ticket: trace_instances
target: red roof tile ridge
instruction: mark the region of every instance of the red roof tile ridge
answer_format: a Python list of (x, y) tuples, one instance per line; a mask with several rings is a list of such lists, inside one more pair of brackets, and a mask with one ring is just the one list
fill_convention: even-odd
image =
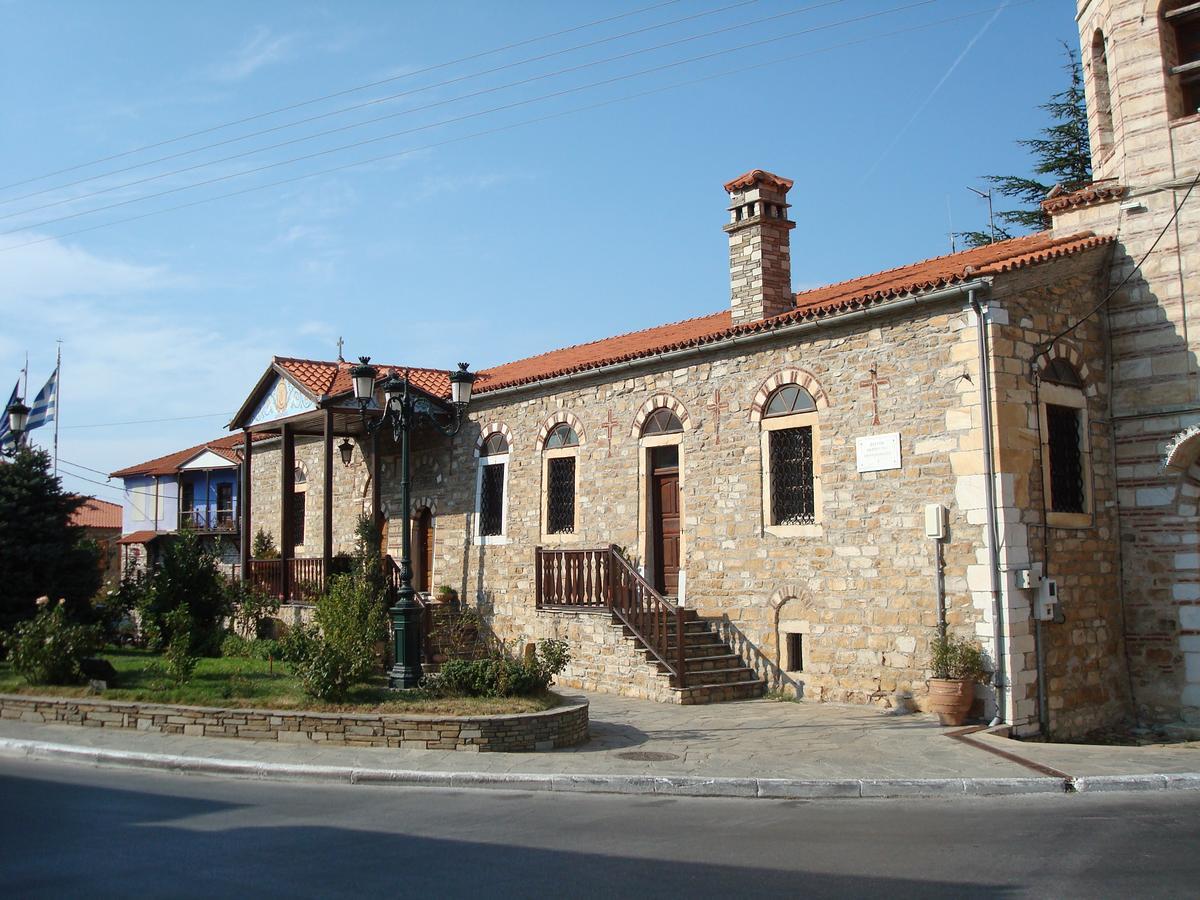
[(729, 314), (729, 310), (721, 310), (716, 312), (704, 314), (677, 321), (650, 326), (632, 331), (580, 343), (552, 349), (526, 357), (508, 361), (480, 370), (477, 374), (484, 378), (494, 370), (529, 362), (550, 355), (584, 348), (664, 329), (686, 325), (704, 320)]

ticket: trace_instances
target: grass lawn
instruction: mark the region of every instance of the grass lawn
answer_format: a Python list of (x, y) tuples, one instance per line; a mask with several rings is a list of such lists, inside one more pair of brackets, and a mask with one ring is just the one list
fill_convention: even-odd
[[(307, 697), (286, 663), (240, 658), (201, 658), (189, 682), (177, 686), (154, 669), (158, 655), (149, 651), (126, 648), (109, 648), (100, 655), (111, 662), (118, 673), (117, 682), (102, 693), (104, 699), (221, 707), (251, 707), (277, 709), (299, 709), (325, 712), (478, 715), (542, 711), (558, 704), (561, 698), (549, 692), (535, 697), (492, 698), (437, 698), (422, 690), (388, 691), (385, 677), (380, 675), (375, 683), (356, 686), (345, 703), (333, 704)], [(0, 693), (30, 694), (80, 697), (88, 695), (88, 688), (27, 684), (6, 661), (0, 664)]]

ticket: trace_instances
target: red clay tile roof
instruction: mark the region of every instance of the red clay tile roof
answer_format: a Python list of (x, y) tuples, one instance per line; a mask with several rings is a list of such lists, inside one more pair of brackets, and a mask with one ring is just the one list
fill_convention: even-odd
[(528, 383), (693, 346), (698, 346), (742, 334), (758, 332), (876, 304), (903, 295), (943, 287), (1057, 258), (1110, 243), (1112, 238), (1094, 236), (1090, 231), (1056, 239), (1048, 233), (1035, 234), (924, 261), (796, 294), (796, 309), (773, 318), (733, 326), (728, 311), (551, 352), (482, 371), (474, 389), (481, 392)]
[(782, 192), (786, 193), (794, 184), (793, 180), (778, 176), (760, 169), (754, 169), (724, 184), (726, 193), (751, 187), (756, 183), (761, 182)]
[[(226, 436), (119, 470), (110, 473), (110, 477), (120, 477), (166, 475), (176, 474), (180, 466), (202, 451), (207, 449), (235, 464), (240, 463), (241, 457), (239, 450), (244, 439), (241, 433)], [(274, 436), (269, 434), (256, 434), (253, 440), (262, 440)]]
[[(526, 384), (691, 347), (700, 346), (740, 335), (760, 332), (870, 306), (902, 296), (957, 284), (982, 276), (998, 274), (1110, 244), (1113, 239), (1086, 232), (1055, 238), (1047, 231), (923, 261), (795, 294), (796, 309), (772, 318), (733, 326), (729, 310), (548, 352), (480, 371), (474, 389), (480, 393)], [(275, 360), (290, 371), (303, 372), (317, 384), (326, 376), (329, 394), (350, 391), (349, 363), (285, 360)], [(413, 381), (436, 396), (449, 397), (448, 373), (437, 370), (413, 370)], [(756, 170), (728, 184), (727, 188), (746, 178), (770, 175)]]
[[(356, 363), (323, 361), (275, 357), (273, 362), (318, 398), (349, 392), (353, 387), (350, 372)], [(409, 368), (409, 380), (414, 386), (435, 396), (449, 396), (450, 386), (447, 371), (422, 368)], [(399, 373), (403, 367), (375, 364), (379, 371), (376, 381), (383, 381), (394, 372)]]
[(161, 536), (159, 532), (148, 530), (143, 531), (139, 531), (124, 535), (118, 540), (118, 544), (134, 544), (138, 543), (145, 544)]
[(1119, 199), (1125, 194), (1125, 188), (1112, 179), (1091, 184), (1072, 192), (1061, 191), (1056, 187), (1041, 204), (1043, 211), (1050, 214), (1070, 209)]
[(118, 504), (92, 497), (85, 497), (85, 503), (72, 515), (71, 524), (90, 528), (118, 529), (122, 528), (122, 507)]

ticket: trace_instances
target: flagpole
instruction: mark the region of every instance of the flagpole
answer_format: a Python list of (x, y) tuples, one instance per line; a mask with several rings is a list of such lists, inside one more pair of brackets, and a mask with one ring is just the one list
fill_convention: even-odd
[(55, 412), (54, 419), (55, 428), (54, 437), (54, 474), (57, 478), (57, 469), (59, 434), (61, 379), (61, 346), (62, 342), (60, 338), (57, 342), (58, 346), (56, 363), (54, 397), (54, 408)]
[[(28, 357), (28, 351), (26, 351), (25, 357), (25, 365), (23, 371), (24, 384), (22, 394), (22, 398), (28, 398), (28, 370), (29, 366)], [(29, 440), (28, 435), (24, 435), (23, 438), (26, 446), (29, 446)], [(17, 441), (16, 446), (20, 446), (21, 441)]]

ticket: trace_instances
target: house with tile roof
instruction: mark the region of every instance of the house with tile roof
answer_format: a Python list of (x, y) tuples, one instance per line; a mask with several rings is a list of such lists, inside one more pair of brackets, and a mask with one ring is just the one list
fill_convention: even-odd
[(115, 584), (121, 576), (119, 540), (122, 532), (122, 519), (123, 509), (121, 505), (94, 497), (82, 497), (84, 502), (71, 517), (71, 524), (83, 528), (85, 538), (94, 541), (99, 551), (99, 564), (104, 584)]
[(115, 471), (109, 476), (123, 480), (123, 495), (120, 523), (121, 569), (154, 567), (165, 541), (184, 527), (193, 530), (207, 542), (222, 561), (232, 569), (239, 560), (238, 502), (242, 443), (238, 436), (225, 436)]
[[(790, 232), (805, 221), (789, 204), (790, 180), (757, 168), (724, 184), (730, 275), (726, 309), (481, 369), (463, 428), (451, 439), (430, 427), (413, 433), (411, 505), (403, 509), (397, 444), (387, 428), (369, 434), (363, 422), (381, 415), (380, 381), (407, 370), (412, 389), (450, 416), (448, 372), (381, 365), (374, 400), (359, 411), (347, 362), (274, 358), (231, 423), (244, 441), (243, 572), (298, 605), (324, 581), (336, 552), (350, 549), (359, 516), (374, 517), (392, 557), (399, 556), (402, 522), (411, 520), (414, 582), (423, 595), (447, 584), (512, 648), (546, 636), (567, 640), (573, 656), (561, 683), (672, 702), (698, 703), (757, 696), (769, 685), (802, 698), (887, 705), (927, 700), (931, 642), (943, 632), (979, 643), (993, 672), (976, 690), (974, 714), (1022, 733), (1073, 737), (1136, 715), (1160, 721), (1200, 718), (1200, 373), (1188, 318), (1200, 279), (1200, 197), (1190, 197), (1200, 166), (1200, 118), (1188, 105), (1194, 7), (1163, 2), (1152, 16), (1131, 0), (1079, 0), (1096, 185), (1047, 198), (1050, 230), (809, 290), (793, 292)], [(275, 535), (283, 560), (251, 561), (247, 536), (261, 526)], [(1116, 82), (1139, 85), (1118, 97)]]

